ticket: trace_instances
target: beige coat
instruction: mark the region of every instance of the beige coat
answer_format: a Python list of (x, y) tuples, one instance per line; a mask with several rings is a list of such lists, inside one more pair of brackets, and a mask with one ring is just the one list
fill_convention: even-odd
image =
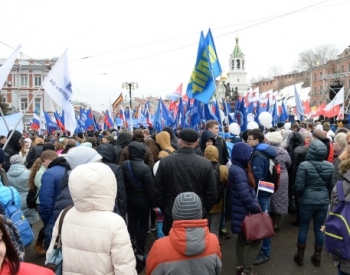
[[(135, 268), (135, 259), (126, 225), (123, 219), (118, 215), (112, 212), (114, 207), (117, 190), (115, 177), (111, 169), (106, 165), (102, 163), (92, 163), (79, 166), (72, 171), (69, 178), (69, 188), (75, 206), (67, 212), (63, 222), (62, 231), (63, 274), (105, 275), (118, 274), (132, 275), (137, 274)], [(58, 230), (58, 225), (60, 217), (57, 218), (53, 232), (51, 243), (46, 255), (48, 257), (52, 251)]]

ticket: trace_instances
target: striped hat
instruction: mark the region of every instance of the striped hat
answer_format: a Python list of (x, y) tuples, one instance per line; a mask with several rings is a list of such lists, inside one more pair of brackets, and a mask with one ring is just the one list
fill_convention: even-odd
[(202, 204), (200, 199), (195, 193), (191, 192), (186, 192), (179, 194), (176, 198), (173, 206), (172, 213), (173, 220), (193, 220), (202, 219)]

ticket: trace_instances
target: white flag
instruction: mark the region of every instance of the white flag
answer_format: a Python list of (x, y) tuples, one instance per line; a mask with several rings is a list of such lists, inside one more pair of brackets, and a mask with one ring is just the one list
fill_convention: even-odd
[(260, 97), (259, 92), (259, 87), (256, 87), (253, 91), (248, 94), (248, 101), (250, 102), (254, 102), (258, 101)]
[(58, 60), (46, 78), (42, 86), (51, 98), (64, 112), (64, 124), (65, 128), (70, 132), (70, 135), (73, 135), (76, 128), (76, 121), (73, 103), (72, 95), (72, 86), (71, 82), (69, 69), (67, 55), (67, 48), (62, 56)]
[(0, 89), (1, 89), (7, 78), (12, 68), (18, 54), (21, 48), (21, 45), (19, 45), (11, 55), (0, 68)]
[(344, 104), (344, 86), (343, 86), (336, 95), (333, 99), (324, 109), (325, 111), (329, 111), (335, 107), (337, 105)]
[(343, 120), (344, 118), (344, 104), (343, 104), (339, 111), (338, 115), (337, 116), (337, 120)]

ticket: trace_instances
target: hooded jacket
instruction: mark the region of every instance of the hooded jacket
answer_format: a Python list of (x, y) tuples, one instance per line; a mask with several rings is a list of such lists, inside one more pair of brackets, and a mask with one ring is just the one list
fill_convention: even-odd
[[(251, 159), (251, 163), (254, 177), (255, 181), (256, 191), (260, 180), (263, 181), (267, 179), (269, 168), (269, 163), (270, 163), (268, 158), (260, 154), (255, 156)], [(271, 158), (275, 158), (276, 156), (276, 152), (273, 147), (265, 143), (258, 143), (254, 148), (253, 155), (255, 151), (258, 151), (262, 153)], [(258, 194), (259, 197), (264, 197), (271, 196), (271, 193), (263, 191), (260, 190)]]
[[(154, 159), (151, 151), (150, 148), (146, 147), (145, 155), (144, 155), (143, 159), (145, 163), (146, 164), (152, 169), (153, 169), (154, 163)], [(129, 160), (129, 153), (128, 146), (126, 146), (122, 151), (121, 156), (119, 160), (119, 165), (122, 165), (125, 160)]]
[(171, 142), (171, 145), (174, 149), (176, 152), (179, 148), (179, 141), (177, 137), (175, 135), (173, 129), (169, 127), (164, 127), (166, 128), (163, 128), (162, 132), (165, 131), (169, 133)]
[(155, 138), (157, 143), (161, 149), (159, 152), (158, 157), (158, 159), (160, 159), (169, 155), (170, 155), (170, 153), (166, 151), (169, 151), (174, 153), (177, 151), (171, 146), (171, 142), (169, 133), (165, 131), (163, 131), (158, 134), (157, 134)]
[(115, 154), (111, 145), (105, 144), (100, 144), (96, 149), (96, 150), (102, 157), (102, 163), (103, 163), (110, 167), (114, 174), (116, 178), (117, 182), (117, 187), (118, 191), (115, 203), (114, 212), (117, 213), (123, 217), (125, 217), (127, 210), (127, 200), (125, 187), (122, 170), (120, 166), (115, 164)]
[[(3, 164), (2, 168), (7, 172), (9, 169), (11, 165), (9, 161), (11, 157), (12, 156), (18, 154), (20, 154), (19, 153), (21, 149), (20, 142), (21, 137), (22, 139), (22, 135), (19, 131), (15, 130), (5, 149), (4, 150), (5, 154), (6, 152), (6, 160)], [(12, 130), (8, 133), (7, 137), (8, 139), (12, 132), (12, 131)]]
[(57, 197), (60, 192), (60, 183), (63, 176), (68, 165), (64, 157), (58, 157), (49, 164), (48, 169), (44, 173), (41, 180), (42, 184), (39, 192), (40, 204), (40, 212), (42, 221), (46, 225), (50, 224), (54, 224), (54, 206), (56, 202)]
[(206, 218), (199, 220), (179, 220), (173, 222), (173, 228), (169, 231), (169, 236), (161, 238), (154, 243), (147, 257), (146, 272), (147, 275), (164, 275), (187, 274), (199, 274), (203, 275), (220, 274), (222, 266), (221, 259), (221, 253), (218, 238), (213, 234), (209, 232)]
[(124, 161), (122, 167), (123, 175), (125, 180), (125, 184), (126, 192), (128, 198), (137, 198), (147, 200), (150, 202), (150, 205), (154, 206), (153, 197), (153, 193), (154, 181), (151, 169), (143, 162), (143, 156), (146, 149), (144, 144), (139, 142), (131, 142), (129, 145), (129, 154), (130, 160)]
[[(74, 203), (74, 207), (68, 211), (63, 221), (62, 232), (63, 274), (81, 274), (90, 275), (102, 274), (106, 275), (119, 274), (131, 275), (136, 274), (135, 265), (135, 258), (126, 226), (125, 221), (118, 215), (112, 212), (114, 207), (117, 189), (115, 176), (109, 167), (102, 163), (91, 163), (78, 166), (72, 172), (69, 178), (69, 189)], [(58, 231), (59, 217), (55, 224), (51, 241), (47, 254), (47, 259), (53, 249), (54, 244)]]
[[(218, 156), (218, 151), (216, 147), (211, 145), (204, 149), (204, 157), (212, 162), (212, 164), (217, 164), (217, 162), (219, 165), (219, 174), (220, 182), (222, 183), (223, 187), (227, 187), (228, 185), (228, 169), (227, 167), (218, 163)], [(223, 201), (221, 198), (220, 202), (216, 203), (210, 211), (209, 213), (222, 213)]]
[(203, 132), (200, 139), (199, 143), (199, 147), (196, 149), (196, 153), (201, 156), (205, 155), (204, 154), (204, 151), (206, 147), (206, 142), (210, 139), (214, 140), (213, 141), (213, 145), (215, 142), (215, 137), (213, 133), (211, 131), (207, 130), (205, 131), (203, 131)]
[(300, 164), (297, 172), (295, 184), (295, 189), (299, 194), (299, 202), (302, 204), (311, 204), (322, 205), (330, 203), (330, 194), (332, 190), (333, 186), (332, 179), (332, 175), (334, 168), (333, 164), (329, 163), (325, 159), (327, 155), (327, 147), (319, 140), (315, 140), (310, 143), (309, 149), (306, 156), (306, 161)]
[(250, 211), (253, 213), (257, 213), (260, 211), (258, 202), (254, 188), (250, 186), (246, 169), (250, 160), (251, 155), (253, 150), (250, 146), (244, 143), (236, 143), (234, 147), (233, 147), (231, 160), (232, 164), (229, 170), (229, 174), (228, 179), (230, 187), (231, 209), (231, 231), (236, 234), (241, 233), (241, 225), (244, 218)]
[(118, 164), (119, 162), (122, 151), (125, 147), (129, 145), (132, 139), (132, 135), (128, 133), (123, 132), (119, 134), (117, 139), (115, 142), (116, 146), (115, 144), (114, 148), (116, 155), (116, 162), (114, 163)]
[(39, 217), (36, 209), (29, 209), (27, 205), (26, 200), (29, 189), (28, 185), (28, 181), (30, 173), (30, 171), (26, 169), (24, 165), (20, 164), (12, 164), (7, 174), (10, 186), (14, 187), (18, 192), (20, 196), (21, 200), (21, 209), (24, 215), (27, 219), (30, 224), (32, 224), (38, 221)]

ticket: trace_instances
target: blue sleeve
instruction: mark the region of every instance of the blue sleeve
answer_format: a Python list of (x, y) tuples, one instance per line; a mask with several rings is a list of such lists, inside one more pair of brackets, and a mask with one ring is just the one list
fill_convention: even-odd
[(46, 171), (43, 175), (41, 181), (42, 184), (39, 192), (40, 206), (40, 212), (41, 218), (43, 222), (46, 225), (49, 221), (51, 217), (53, 219), (52, 215), (55, 201), (54, 200), (55, 189), (53, 185), (53, 180), (52, 182), (53, 175), (48, 171)]
[(266, 165), (267, 158), (261, 155), (256, 155), (252, 160), (252, 165), (253, 173), (255, 181), (256, 186), (258, 186), (259, 180), (265, 180), (267, 176), (267, 172), (268, 167)]

